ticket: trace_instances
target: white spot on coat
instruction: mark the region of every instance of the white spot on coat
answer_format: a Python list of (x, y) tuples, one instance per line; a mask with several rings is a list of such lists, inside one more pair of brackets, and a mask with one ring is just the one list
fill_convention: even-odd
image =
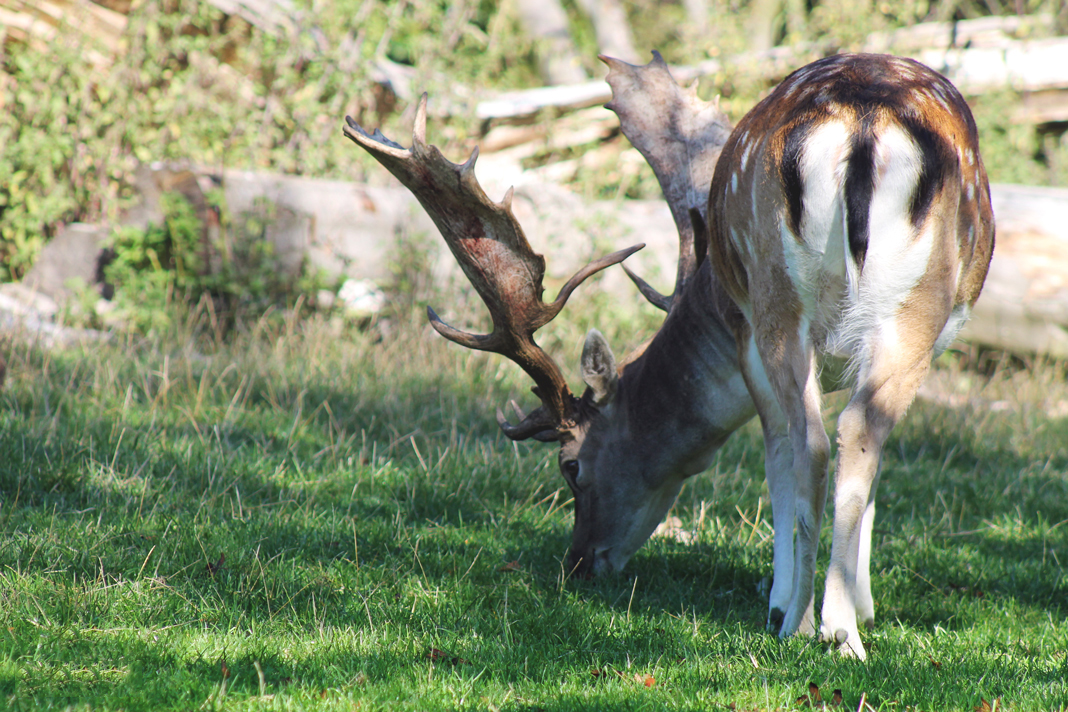
[(752, 151), (753, 147), (751, 143), (746, 143), (745, 148), (742, 154), (740, 161), (740, 169), (743, 173), (746, 169), (748, 160)]

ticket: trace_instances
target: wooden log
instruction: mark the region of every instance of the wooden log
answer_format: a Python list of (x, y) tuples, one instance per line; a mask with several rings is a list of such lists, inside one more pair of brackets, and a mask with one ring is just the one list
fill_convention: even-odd
[[(864, 51), (896, 53), (916, 59), (947, 75), (966, 94), (975, 95), (1006, 88), (1022, 92), (1026, 98), (1031, 93), (1046, 93), (1033, 109), (1026, 108), (1017, 114), (1016, 120), (1068, 121), (1068, 98), (1059, 92), (1068, 93), (1068, 37), (1028, 39), (1051, 22), (1045, 14), (1025, 17), (984, 18), (954, 23), (926, 23), (888, 33), (875, 33), (866, 40)], [(571, 85), (546, 87), (500, 94), (478, 103), (477, 116), (485, 120), (512, 121), (525, 119), (547, 108), (565, 111), (592, 106), (610, 100), (610, 91), (603, 81)], [(773, 84), (805, 63), (834, 52), (834, 48), (820, 43), (803, 43), (797, 45), (741, 54), (723, 59), (710, 59), (695, 65), (673, 66), (671, 71), (677, 81), (684, 83), (730, 71), (743, 70)]]
[[(961, 337), (968, 341), (1020, 354), (1038, 354), (1068, 359), (1068, 190), (999, 184), (991, 187), (998, 228), (995, 252), (985, 288)], [(307, 218), (292, 237), (277, 231), (276, 252), (303, 251), (310, 263), (331, 272), (383, 282), (388, 281), (388, 258), (398, 234), (429, 233), (437, 279), (448, 279), (456, 271), (435, 231), (409, 194), (398, 188), (374, 188), (339, 182), (227, 171), (223, 183), (232, 209), (239, 211), (261, 197)], [(653, 281), (673, 276), (678, 243), (670, 213), (662, 201), (586, 201), (555, 185), (520, 182), (515, 192), (514, 209), (536, 250), (546, 255), (550, 268), (549, 278), (563, 280), (606, 244), (621, 246), (641, 241), (649, 246), (629, 259), (627, 264)], [(621, 271), (611, 270), (598, 282), (618, 299), (629, 300), (635, 293)], [(492, 196), (503, 194), (509, 181), (483, 174), (481, 162), (478, 175)]]
[(992, 196), (997, 228), (997, 239), (994, 256), (984, 289), (970, 321), (961, 334), (966, 340), (1020, 354), (1041, 354), (1057, 358), (1068, 358), (1068, 190), (1000, 184), (992, 186)]
[(297, 12), (291, 0), (205, 0), (210, 4), (226, 14), (239, 16), (250, 24), (272, 35), (282, 35), (296, 30), (299, 26)]
[(125, 15), (88, 0), (0, 0), (0, 27), (6, 36), (6, 40), (41, 46), (52, 40), (61, 32), (75, 32), (81, 39), (93, 41), (98, 47), (89, 46), (86, 55), (92, 65), (107, 66), (121, 45), (121, 38), (126, 28), (127, 19)]

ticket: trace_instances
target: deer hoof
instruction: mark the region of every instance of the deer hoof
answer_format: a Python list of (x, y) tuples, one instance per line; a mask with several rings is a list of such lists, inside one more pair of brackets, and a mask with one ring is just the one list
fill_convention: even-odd
[(785, 612), (777, 607), (770, 609), (767, 620), (766, 629), (770, 632), (774, 633), (780, 630), (785, 617)]

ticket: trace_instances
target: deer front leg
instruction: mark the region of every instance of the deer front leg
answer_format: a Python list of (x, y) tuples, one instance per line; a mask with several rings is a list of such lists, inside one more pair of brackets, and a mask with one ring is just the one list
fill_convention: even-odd
[(861, 527), (856, 575), (856, 589), (855, 593), (856, 615), (858, 622), (870, 631), (874, 626), (874, 601), (871, 589), (870, 560), (872, 540), (872, 534), (875, 515), (875, 499), (881, 471), (880, 467), (871, 486), (866, 507), (861, 520)]

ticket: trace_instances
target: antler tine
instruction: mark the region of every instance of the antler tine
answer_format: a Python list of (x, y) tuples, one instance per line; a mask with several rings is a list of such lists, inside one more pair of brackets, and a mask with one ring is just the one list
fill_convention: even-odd
[(560, 439), (560, 432), (557, 428), (557, 424), (547, 412), (544, 407), (540, 407), (529, 415), (525, 415), (513, 401), (512, 405), (521, 421), (518, 425), (513, 425), (509, 422), (501, 409), (497, 408), (497, 423), (507, 437), (513, 440), (523, 440), (531, 438), (544, 442), (556, 441)]
[(533, 252), (511, 208), (513, 192), (510, 188), (500, 204), (489, 199), (473, 173), (478, 155), (477, 147), (463, 164), (450, 163), (436, 147), (426, 143), (426, 93), (418, 105), (411, 149), (406, 149), (376, 131), (371, 135), (347, 116), (344, 134), (370, 153), (414, 195), (433, 220), (461, 268), (489, 310), (494, 328), (489, 335), (468, 334), (445, 323), (428, 307), (430, 323), (444, 337), (468, 348), (496, 352), (516, 362), (534, 381), (543, 405), (517, 426), (503, 427), (510, 438), (541, 437), (546, 430), (558, 431), (574, 421), (576, 401), (556, 363), (533, 341), (533, 333), (557, 316), (574, 289), (589, 276), (628, 257), (641, 245), (614, 253), (583, 267), (565, 284), (556, 300), (548, 304), (542, 301), (545, 258)]
[(636, 66), (603, 55), (599, 57), (610, 69), (606, 78), (614, 97), (606, 107), (618, 114), (623, 133), (645, 158), (657, 177), (676, 224), (680, 239), (679, 262), (675, 288), (671, 296), (661, 295), (644, 281), (631, 276), (641, 292), (654, 306), (667, 310), (682, 293), (707, 251), (704, 232), (707, 221), (707, 197), (716, 161), (731, 131), (729, 120), (716, 104), (700, 100), (696, 94), (696, 86), (684, 91), (672, 78), (667, 65), (659, 53), (654, 51), (652, 62), (643, 66)]
[(654, 306), (666, 312), (670, 311), (673, 298), (662, 294), (650, 285), (643, 279), (632, 271), (625, 265), (621, 265), (627, 275), (636, 286), (641, 294)]

